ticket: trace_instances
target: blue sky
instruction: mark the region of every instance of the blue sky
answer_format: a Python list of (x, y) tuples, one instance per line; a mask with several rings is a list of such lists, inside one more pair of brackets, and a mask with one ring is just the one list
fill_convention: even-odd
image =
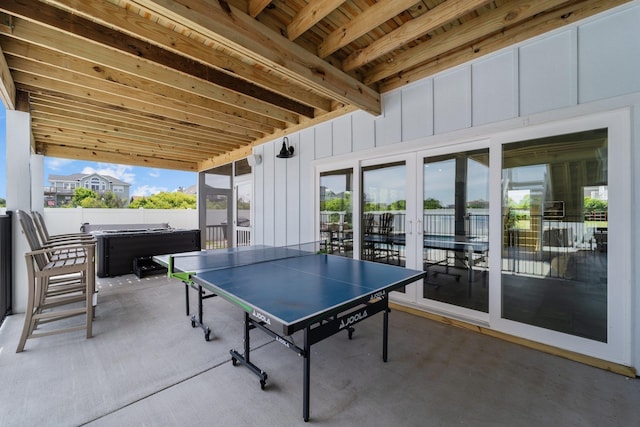
[[(131, 184), (130, 195), (146, 196), (163, 191), (174, 191), (181, 187), (186, 188), (196, 184), (198, 175), (194, 172), (188, 172), (151, 168), (74, 160), (45, 157), (44, 186), (49, 185), (48, 180), (49, 175), (69, 175), (75, 173), (91, 173), (96, 172), (100, 174), (109, 175)], [(6, 198), (6, 147), (5, 143), (6, 133), (6, 114), (4, 106), (0, 103), (0, 198)]]

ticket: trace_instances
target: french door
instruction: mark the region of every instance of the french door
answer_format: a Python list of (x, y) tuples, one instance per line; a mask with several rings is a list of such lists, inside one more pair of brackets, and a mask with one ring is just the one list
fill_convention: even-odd
[[(361, 197), (352, 207), (353, 257), (426, 271), (426, 279), (391, 294), (391, 298), (407, 305), (555, 347), (627, 365), (631, 365), (631, 243), (632, 227), (629, 117), (624, 111), (607, 113), (526, 128), (494, 135), (490, 138), (351, 162), (348, 166), (329, 169), (320, 177), (325, 201), (348, 189)], [(349, 185), (330, 190), (329, 181), (338, 175)]]

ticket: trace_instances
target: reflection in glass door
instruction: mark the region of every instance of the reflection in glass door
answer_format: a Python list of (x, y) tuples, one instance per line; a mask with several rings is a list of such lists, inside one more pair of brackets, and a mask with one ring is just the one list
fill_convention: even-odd
[(363, 167), (362, 173), (361, 259), (377, 262), (404, 266), (406, 262), (405, 251), (405, 232), (404, 228), (406, 212), (406, 162), (397, 162), (388, 164)]
[(228, 247), (233, 247), (232, 236), (233, 229), (232, 224), (233, 218), (231, 182), (232, 184), (232, 165), (228, 164), (215, 168), (204, 173), (204, 187), (202, 193), (203, 200), (205, 204), (205, 247), (208, 249), (216, 249)]
[(608, 211), (608, 129), (599, 129), (569, 134), (512, 143), (503, 146), (502, 193), (503, 230), (502, 255), (502, 317), (511, 320), (601, 342), (608, 342), (607, 313)]
[(320, 221), (319, 227), (321, 239), (325, 244), (329, 253), (336, 255), (353, 258), (353, 206), (352, 202), (353, 174), (352, 168), (320, 173), (320, 213), (319, 217)]
[(242, 182), (238, 182), (235, 188), (236, 192), (236, 206), (234, 222), (236, 231), (236, 246), (251, 246), (251, 211), (252, 189), (252, 183), (249, 179)]
[(437, 156), (426, 157), (423, 162), (422, 242), (421, 249), (422, 268), (428, 273), (423, 285), (423, 298), (488, 313), (489, 296), (488, 273), (489, 241), (489, 149), (482, 149)]

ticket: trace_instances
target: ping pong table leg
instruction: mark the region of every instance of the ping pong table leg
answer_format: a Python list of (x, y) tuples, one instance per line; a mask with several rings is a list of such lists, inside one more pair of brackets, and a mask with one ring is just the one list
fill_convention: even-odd
[(241, 354), (235, 350), (229, 350), (232, 358), (232, 364), (235, 366), (238, 362), (250, 369), (253, 373), (259, 377), (261, 390), (265, 388), (267, 379), (268, 378), (267, 373), (262, 370), (250, 361), (250, 330), (254, 327), (248, 313), (245, 311), (244, 328), (244, 354)]
[(383, 362), (387, 362), (388, 348), (388, 324), (389, 314), (390, 310), (388, 304), (388, 299), (386, 299), (383, 317)]
[(304, 357), (303, 380), (303, 418), (306, 423), (309, 419), (310, 413), (309, 403), (310, 399), (310, 349), (311, 343), (310, 345), (309, 335), (310, 327), (306, 327), (304, 335)]
[(185, 287), (185, 299), (186, 315), (189, 316), (190, 312), (189, 293), (189, 285), (187, 282), (183, 282)]

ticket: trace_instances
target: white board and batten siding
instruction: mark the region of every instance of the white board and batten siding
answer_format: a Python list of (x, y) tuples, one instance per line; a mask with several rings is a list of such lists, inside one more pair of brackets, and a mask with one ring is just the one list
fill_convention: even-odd
[[(631, 145), (628, 164), (619, 165), (631, 179), (629, 213), (640, 212), (640, 174), (632, 172), (635, 164), (640, 164), (640, 149), (634, 149), (640, 139), (640, 0), (635, 0), (622, 6), (448, 70), (382, 95), (383, 113), (376, 117), (359, 111), (290, 135), (288, 140), (295, 148), (295, 156), (289, 159), (275, 158), (282, 144), (282, 139), (256, 147), (253, 153), (262, 155), (263, 162), (254, 168), (254, 205), (255, 213), (253, 243), (282, 245), (316, 240), (317, 166), (329, 171), (335, 161), (337, 169), (364, 159), (465, 142), (494, 139), (541, 124), (550, 124), (610, 111), (627, 111), (629, 115)], [(626, 316), (636, 337), (640, 327), (640, 268), (630, 272), (631, 299)], [(626, 236), (632, 249), (640, 246), (640, 229), (634, 216), (626, 220), (632, 229)], [(640, 339), (627, 344), (635, 367), (640, 365)], [(629, 256), (630, 265), (640, 265), (640, 250), (634, 249)]]
[(383, 94), (383, 113), (376, 117), (359, 111), (287, 136), (295, 149), (295, 156), (289, 159), (275, 158), (281, 147), (282, 139), (256, 147), (253, 153), (262, 155), (263, 162), (254, 168), (255, 201), (254, 243), (279, 245), (310, 241), (315, 238), (314, 223), (315, 213), (314, 162), (342, 157), (360, 152), (375, 153), (376, 148), (395, 146), (400, 151), (417, 146), (428, 147), (431, 142), (442, 145), (449, 135), (454, 139), (487, 137), (494, 131), (525, 126), (537, 114), (547, 114), (542, 120), (551, 120), (549, 112), (563, 112), (558, 117), (576, 115), (566, 110), (586, 103), (640, 92), (640, 0), (624, 6), (489, 55), (396, 90)]

